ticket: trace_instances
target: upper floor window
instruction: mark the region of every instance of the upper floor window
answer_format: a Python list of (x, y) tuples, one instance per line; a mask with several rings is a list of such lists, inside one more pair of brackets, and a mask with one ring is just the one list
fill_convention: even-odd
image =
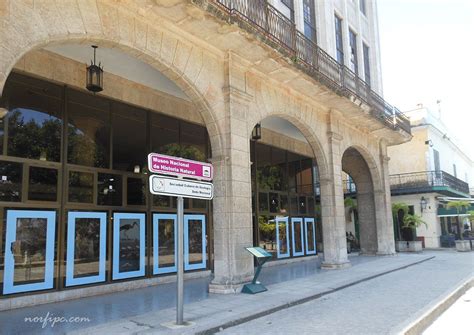
[(369, 51), (369, 48), (364, 42), (363, 47), (364, 66), (364, 70), (365, 82), (370, 86), (371, 84), (370, 63)]
[(283, 14), (285, 16), (289, 19), (293, 21), (294, 21), (294, 7), (293, 0), (279, 0), (279, 3), (276, 3), (280, 6), (277, 6), (278, 8)]
[(304, 28), (304, 35), (308, 38), (314, 42), (316, 42), (315, 15), (314, 0), (303, 0), (303, 6)]
[(342, 35), (342, 19), (335, 15), (335, 29), (336, 49), (336, 59), (338, 63), (343, 64), (344, 64), (343, 42)]
[(357, 76), (358, 72), (358, 68), (357, 51), (357, 35), (351, 30), (349, 30), (349, 34), (350, 52), (351, 52), (350, 57), (350, 61), (351, 69)]
[(365, 16), (366, 14), (366, 4), (365, 0), (359, 0), (359, 4), (360, 10)]

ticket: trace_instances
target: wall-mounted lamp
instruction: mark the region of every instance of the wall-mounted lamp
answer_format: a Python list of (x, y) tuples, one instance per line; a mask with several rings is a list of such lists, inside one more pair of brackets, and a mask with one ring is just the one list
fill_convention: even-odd
[(135, 165), (134, 168), (134, 173), (140, 173), (140, 165)]
[(0, 119), (3, 119), (8, 113), (8, 109), (1, 107), (0, 108)]
[(428, 201), (422, 196), (420, 200), (420, 205), (421, 211), (422, 213), (425, 209), (426, 211)]
[(261, 139), (261, 123), (257, 123), (253, 130), (252, 129), (251, 139), (256, 141)]
[(428, 146), (433, 147), (433, 143), (432, 140), (427, 140), (426, 142), (425, 140), (425, 145), (430, 145)]

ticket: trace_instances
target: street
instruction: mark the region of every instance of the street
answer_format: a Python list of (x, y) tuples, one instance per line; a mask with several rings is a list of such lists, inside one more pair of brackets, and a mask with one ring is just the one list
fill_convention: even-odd
[[(405, 326), (419, 315), (424, 308), (433, 305), (432, 301), (457, 284), (463, 276), (474, 275), (474, 253), (437, 252), (435, 258), (429, 261), (364, 282), (300, 305), (286, 309), (223, 331), (224, 334), (377, 334), (397, 334)], [(468, 317), (450, 323), (450, 333), (462, 334), (472, 333), (472, 326)], [(430, 330), (429, 334), (439, 334)]]

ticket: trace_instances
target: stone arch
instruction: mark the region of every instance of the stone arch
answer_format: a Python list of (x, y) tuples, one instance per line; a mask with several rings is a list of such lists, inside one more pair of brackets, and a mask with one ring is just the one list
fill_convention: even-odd
[(351, 176), (356, 186), (357, 203), (357, 207), (360, 230), (360, 243), (361, 253), (368, 254), (375, 254), (378, 250), (378, 235), (375, 198), (379, 194), (380, 178), (375, 161), (371, 157), (366, 150), (358, 146), (351, 146), (345, 149), (341, 157), (342, 163), (342, 170)]
[(3, 22), (0, 37), (2, 43), (0, 69), (0, 93), (2, 92), (8, 76), (17, 62), (28, 52), (50, 45), (75, 42), (86, 45), (95, 44), (106, 47), (118, 49), (129, 55), (137, 58), (158, 70), (182, 89), (195, 105), (203, 119), (209, 135), (213, 155), (218, 156), (222, 154), (223, 147), (216, 106), (223, 104), (223, 96), (219, 93), (224, 81), (223, 69), (210, 60), (206, 61), (205, 51), (183, 38), (148, 23), (141, 17), (124, 8), (120, 4), (88, 3), (61, 4), (57, 6), (53, 3), (31, 7), (17, 2), (11, 2), (4, 12), (0, 11), (0, 18)]

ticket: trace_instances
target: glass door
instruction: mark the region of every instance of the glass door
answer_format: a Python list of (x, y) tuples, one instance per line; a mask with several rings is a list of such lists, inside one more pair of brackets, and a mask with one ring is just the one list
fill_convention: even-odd
[(173, 214), (155, 213), (153, 216), (153, 274), (161, 274), (175, 272), (177, 271), (176, 262), (177, 246), (175, 242), (177, 238), (176, 223), (177, 225), (177, 215)]
[(316, 254), (316, 248), (315, 227), (315, 222), (314, 218), (305, 218), (304, 220), (305, 226), (305, 230), (306, 240), (305, 238), (306, 253), (307, 255)]
[(205, 215), (184, 215), (184, 246), (185, 270), (206, 269), (206, 224)]
[(7, 223), (6, 232), (5, 255), (4, 283), (3, 293), (8, 294), (40, 290), (51, 289), (54, 285), (54, 255), (55, 237), (56, 211), (28, 210), (7, 210)]
[(290, 256), (289, 251), (289, 242), (288, 235), (289, 237), (288, 217), (277, 217), (275, 220), (276, 231), (277, 249), (277, 258), (285, 258)]
[(304, 255), (303, 238), (303, 219), (301, 218), (293, 218), (291, 219), (292, 227), (292, 252), (293, 256), (300, 256)]
[(68, 211), (67, 238), (66, 286), (73, 286), (100, 282), (105, 281), (106, 265), (106, 240), (107, 212), (90, 212)]
[(141, 213), (114, 213), (113, 220), (113, 260), (112, 279), (121, 279), (145, 276), (145, 214)]

